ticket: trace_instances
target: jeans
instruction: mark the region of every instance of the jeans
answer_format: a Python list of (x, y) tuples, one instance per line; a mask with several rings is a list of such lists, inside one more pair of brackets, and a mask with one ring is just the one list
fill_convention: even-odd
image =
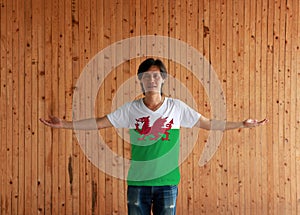
[(150, 215), (151, 209), (152, 208), (153, 215), (176, 215), (176, 201), (178, 193), (178, 188), (175, 184), (174, 186), (128, 186), (127, 197), (128, 215)]

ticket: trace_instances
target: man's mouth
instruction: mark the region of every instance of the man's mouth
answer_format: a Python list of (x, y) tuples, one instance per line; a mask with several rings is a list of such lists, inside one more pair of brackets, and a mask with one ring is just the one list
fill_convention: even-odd
[(149, 86), (146, 88), (152, 89), (153, 88), (157, 88), (157, 86), (153, 85)]

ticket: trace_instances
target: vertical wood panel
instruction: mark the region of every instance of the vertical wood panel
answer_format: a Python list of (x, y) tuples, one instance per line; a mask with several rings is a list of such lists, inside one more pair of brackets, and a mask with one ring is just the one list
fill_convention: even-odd
[[(262, 29), (261, 26), (261, 7), (262, 1), (258, 0), (260, 1), (256, 1), (256, 15), (254, 40), (255, 46), (255, 69), (251, 72), (255, 72), (255, 76), (254, 95), (254, 102), (255, 106), (254, 108), (256, 117), (261, 117), (261, 110), (262, 112), (261, 104), (262, 106), (261, 97), (261, 70), (261, 64), (262, 60), (261, 51), (261, 43), (262, 39), (261, 34)], [(256, 186), (255, 201), (255, 205), (257, 213), (262, 211), (262, 203), (263, 203), (261, 198), (262, 194), (262, 158), (260, 129), (256, 129), (254, 132), (255, 136), (254, 140), (256, 144), (255, 153), (255, 162), (254, 164), (256, 168), (256, 181), (255, 188)]]
[[(65, 52), (65, 46), (66, 48), (65, 42), (66, 26), (65, 19), (66, 21), (65, 12), (65, 1), (58, 1), (58, 14), (59, 18), (58, 23), (58, 36), (59, 34), (58, 45), (59, 49), (58, 50), (58, 98), (57, 97), (58, 105), (58, 116), (59, 116), (65, 119), (66, 117), (66, 75)], [(66, 144), (58, 144), (58, 158), (57, 156), (58, 163), (58, 175), (59, 173), (58, 182), (58, 190), (59, 194), (58, 198), (59, 214), (66, 214), (66, 179), (65, 175), (66, 171), (66, 155), (67, 157), (66, 148)], [(63, 130), (59, 132), (58, 143), (63, 143), (66, 141), (66, 132), (67, 131)]]
[(7, 64), (7, 58), (6, 54), (7, 46), (6, 42), (7, 40), (7, 23), (6, 19), (7, 13), (7, 2), (2, 0), (1, 5), (1, 22), (0, 33), (1, 37), (0, 46), (1, 46), (0, 53), (1, 61), (0, 59), (1, 65), (0, 75), (1, 83), (0, 89), (1, 101), (0, 105), (1, 111), (1, 137), (4, 137), (1, 141), (1, 178), (1, 195), (0, 199), (1, 203), (1, 213), (6, 213), (10, 209), (7, 207), (9, 195), (7, 195), (8, 191), (7, 190), (8, 186), (7, 182), (6, 157), (7, 153), (6, 149), (7, 141), (7, 134), (8, 132), (6, 128), (7, 117), (6, 119), (7, 109), (6, 103), (5, 101), (7, 97), (7, 92), (6, 88), (7, 82), (7, 76), (6, 72)]
[(31, 135), (31, 147), (32, 145), (31, 151), (32, 155), (31, 162), (32, 162), (31, 167), (32, 168), (31, 173), (31, 180), (32, 198), (31, 203), (32, 213), (38, 211), (38, 166), (38, 126), (38, 78), (39, 74), (38, 73), (38, 69), (39, 64), (38, 59), (39, 54), (38, 50), (39, 46), (38, 34), (39, 30), (38, 28), (39, 24), (38, 23), (41, 17), (37, 9), (34, 1), (33, 0), (31, 5), (32, 11), (31, 17), (32, 23), (32, 33), (31, 37), (32, 49), (32, 56), (31, 62), (32, 66), (31, 71), (32, 69), (31, 86), (32, 93), (31, 108), (31, 127), (30, 131)]
[(300, 74), (299, 70), (300, 60), (299, 58), (300, 54), (300, 43), (299, 39), (300, 33), (300, 25), (299, 18), (300, 6), (299, 1), (293, 1), (292, 6), (293, 21), (292, 48), (292, 75), (291, 75), (293, 83), (293, 91), (292, 95), (294, 95), (293, 99), (291, 102), (295, 109), (292, 110), (292, 115), (295, 121), (294, 127), (295, 131), (293, 132), (294, 138), (291, 139), (293, 147), (292, 151), (292, 155), (295, 155), (295, 161), (292, 162), (295, 166), (294, 172), (291, 180), (296, 183), (296, 189), (293, 189), (294, 191), (293, 195), (296, 195), (296, 204), (293, 208), (293, 213), (299, 213), (300, 209), (299, 199), (300, 185), (299, 187), (300, 175), (300, 149), (299, 140), (297, 143), (297, 138), (300, 134), (300, 116), (299, 112), (300, 104), (300, 94), (299, 90), (300, 82)]
[[(45, 14), (44, 1), (39, 1), (37, 2), (33, 1), (34, 7), (35, 18), (37, 23), (36, 26), (44, 26), (37, 29), (37, 71), (38, 83), (37, 87), (38, 95), (37, 100), (38, 98), (38, 112), (35, 119), (37, 119), (41, 116), (45, 115), (46, 111), (45, 110), (45, 87), (46, 83), (45, 76), (45, 40), (44, 42), (45, 36)], [(37, 134), (37, 183), (37, 211), (40, 213), (45, 213), (45, 203), (46, 189), (45, 184), (46, 186), (45, 175), (46, 166), (45, 159), (45, 141), (46, 143), (45, 134), (45, 128), (40, 122), (37, 126), (36, 136)]]
[[(245, 117), (244, 108), (245, 110), (244, 100), (245, 94), (244, 87), (247, 82), (245, 82), (246, 76), (245, 78), (244, 65), (245, 60), (244, 56), (246, 43), (245, 40), (245, 2), (241, 1), (237, 1), (235, 8), (237, 14), (235, 22), (236, 28), (237, 26), (236, 32), (235, 30), (238, 43), (237, 57), (236, 64), (238, 76), (237, 79), (238, 99), (237, 97), (236, 107), (239, 114), (237, 120), (240, 121), (244, 120), (246, 116)], [(249, 145), (248, 141), (245, 140), (244, 134), (242, 130), (237, 130), (238, 140), (238, 151), (237, 155), (239, 164), (238, 165), (238, 181), (237, 183), (239, 195), (238, 199), (239, 203), (239, 214), (246, 214), (245, 200), (246, 186), (245, 179), (246, 179), (245, 175), (247, 171), (246, 169), (248, 161), (244, 158), (248, 153), (245, 149), (246, 145)]]
[[(227, 5), (225, 4), (226, 0), (222, 0), (224, 1), (221, 1), (221, 13), (220, 20), (221, 28), (219, 33), (221, 38), (221, 45), (220, 52), (221, 56), (220, 69), (220, 79), (222, 86), (224, 94), (225, 100), (227, 97), (227, 90), (226, 86), (227, 80), (227, 56), (226, 54), (228, 45), (226, 41), (227, 37), (226, 28), (227, 30), (227, 12), (226, 14), (227, 9)], [(229, 197), (227, 192), (228, 182), (228, 172), (227, 155), (225, 139), (226, 137), (226, 133), (223, 137), (224, 144), (223, 142), (220, 146), (219, 153), (220, 153), (219, 170), (220, 171), (219, 176), (220, 178), (218, 182), (220, 187), (220, 199), (218, 199), (220, 207), (220, 213), (225, 214), (228, 210), (228, 206), (227, 202)]]
[[(249, 100), (250, 96), (250, 59), (250, 37), (251, 39), (250, 30), (251, 20), (250, 1), (245, 1), (245, 7), (244, 5), (245, 10), (244, 19), (244, 51), (243, 56), (244, 54), (243, 71), (244, 80), (243, 93), (243, 113), (245, 118), (251, 116), (249, 104), (250, 104)], [(243, 175), (244, 179), (243, 184), (245, 185), (244, 190), (245, 191), (244, 198), (244, 206), (243, 204), (245, 214), (250, 214), (250, 209), (251, 209), (250, 205), (251, 201), (250, 196), (251, 191), (250, 180), (251, 173), (250, 172), (250, 168), (252, 164), (250, 161), (250, 148), (253, 147), (252, 143), (249, 139), (249, 135), (250, 131), (249, 130), (245, 130), (242, 137), (245, 141), (244, 144), (243, 159), (245, 160), (244, 167), (245, 171)]]
[[(65, 21), (65, 33), (63, 38), (65, 43), (65, 48), (64, 46), (65, 54), (65, 63), (64, 67), (65, 73), (65, 95), (66, 99), (65, 118), (68, 119), (72, 119), (72, 93), (73, 87), (72, 54), (73, 47), (72, 46), (73, 33), (72, 30), (72, 2), (72, 0), (65, 1), (64, 13)], [(73, 191), (73, 175), (74, 159), (72, 147), (72, 131), (66, 131), (65, 148), (65, 158), (64, 163), (65, 167), (65, 171), (63, 175), (64, 176), (66, 185), (65, 190), (66, 194), (65, 203), (65, 214), (72, 214), (70, 213), (76, 214), (75, 210), (73, 210), (73, 195), (72, 197)]]
[(19, 150), (18, 162), (19, 162), (18, 168), (19, 166), (19, 182), (18, 184), (19, 188), (18, 193), (19, 191), (18, 198), (18, 213), (25, 214), (25, 164), (24, 166), (25, 160), (25, 127), (26, 129), (25, 122), (25, 98), (24, 100), (25, 92), (25, 48), (27, 45), (25, 38), (25, 27), (24, 23), (25, 17), (25, 6), (23, 1), (20, 1), (18, 5), (19, 5), (18, 11), (19, 19), (19, 30), (20, 34), (19, 41), (19, 66), (18, 68), (20, 72), (19, 75), (19, 99), (18, 104), (20, 108), (19, 111), (19, 128), (18, 126), (19, 134), (18, 142)]
[[(267, 133), (270, 134), (273, 132), (274, 125), (273, 112), (274, 101), (273, 96), (273, 55), (274, 51), (273, 34), (273, 28), (274, 6), (274, 1), (268, 1), (268, 10), (267, 17), (268, 15), (267, 30), (267, 60), (266, 64), (267, 70), (267, 74), (265, 74), (269, 77), (267, 80), (267, 97), (269, 102), (267, 104), (267, 116), (270, 120), (271, 123), (267, 126)], [(275, 159), (274, 153), (275, 145), (273, 138), (273, 134), (272, 136), (268, 135), (268, 139), (266, 145), (268, 149), (268, 155), (267, 153), (268, 161), (267, 163), (268, 167), (268, 172), (267, 174), (268, 178), (267, 183), (268, 181), (268, 196), (267, 194), (268, 202), (268, 214), (274, 214), (275, 206), (275, 199), (276, 193), (274, 189), (275, 183), (274, 179), (276, 172), (274, 163)]]
[(13, 60), (12, 39), (12, 23), (13, 25), (12, 16), (12, 1), (7, 1), (7, 17), (8, 22), (7, 27), (7, 37), (6, 44), (7, 50), (6, 48), (7, 62), (6, 68), (7, 74), (7, 87), (6, 85), (7, 93), (7, 101), (6, 99), (7, 104), (6, 115), (7, 121), (6, 126), (7, 130), (6, 139), (7, 143), (6, 148), (6, 159), (7, 177), (6, 181), (7, 187), (7, 191), (8, 195), (7, 204), (10, 207), (7, 207), (7, 212), (8, 214), (12, 213), (12, 198), (13, 200), (12, 191), (13, 187), (12, 183), (13, 171), (13, 159), (12, 155), (13, 149), (13, 97), (13, 87), (12, 89), (13, 81), (13, 76), (12, 69)]
[[(51, 6), (52, 6), (51, 11), (51, 44), (51, 84), (52, 84), (51, 88), (52, 104), (51, 106), (52, 110), (52, 114), (61, 117), (60, 114), (62, 110), (59, 110), (59, 70), (59, 49), (60, 51), (59, 42), (59, 1), (53, 0)], [(60, 209), (59, 200), (59, 177), (60, 179), (59, 170), (59, 160), (58, 162), (59, 154), (59, 134), (64, 131), (57, 130), (53, 130), (52, 133), (51, 163), (51, 194), (51, 206), (50, 204), (52, 214), (58, 214)]]
[[(45, 32), (44, 44), (45, 42), (45, 53), (44, 51), (45, 59), (45, 83), (44, 87), (45, 93), (45, 106), (44, 117), (50, 115), (54, 115), (52, 105), (52, 64), (52, 14), (51, 16), (52, 8), (52, 1), (45, 1), (44, 10), (45, 15), (44, 19), (44, 23), (49, 23), (45, 27), (44, 34)], [(52, 132), (50, 128), (45, 128), (45, 143), (39, 143), (39, 147), (40, 146), (44, 145), (45, 161), (45, 208), (44, 210), (46, 214), (51, 214), (52, 207), (51, 209), (52, 200), (52, 144), (53, 146), (52, 137)], [(44, 116), (39, 116), (42, 117)]]
[[(206, 61), (210, 61), (210, 38), (209, 25), (210, 19), (209, 15), (210, 1), (204, 0), (202, 4), (202, 8), (200, 8), (202, 16), (202, 25), (200, 28), (200, 33), (202, 36), (201, 46), (200, 50), (202, 49), (203, 56)], [(200, 192), (201, 192), (200, 196), (201, 202), (201, 214), (205, 214), (210, 213), (211, 208), (213, 204), (210, 200), (210, 196), (209, 187), (211, 171), (211, 163), (207, 163), (201, 170), (201, 188)], [(202, 104), (203, 108), (201, 114), (207, 117), (210, 117), (210, 112), (209, 95), (210, 91), (206, 89), (203, 89), (203, 95), (202, 93), (203, 102)], [(203, 80), (203, 85), (206, 85), (209, 81), (209, 69), (207, 65), (203, 62), (201, 62), (203, 70), (201, 72)], [(203, 137), (203, 140), (206, 144), (207, 139)]]
[[(296, 100), (297, 108), (298, 110), (300, 103), (300, 92), (299, 88), (300, 84), (300, 74), (299, 70), (300, 66), (300, 42), (297, 38), (297, 40), (295, 47), (298, 50), (295, 50), (295, 55), (296, 57), (294, 62), (296, 66), (296, 70), (292, 70), (294, 71), (292, 72), (297, 71), (297, 96)], [(299, 142), (296, 142), (297, 146), (296, 153), (296, 164), (297, 166), (296, 168), (297, 176), (296, 178), (297, 184), (300, 179), (300, 173), (299, 175), (300, 169), (300, 151)], [(300, 20), (299, 14), (300, 10), (300, 6), (299, 2), (295, 1), (299, 4), (295, 4), (295, 9), (296, 7), (297, 11), (296, 15), (293, 16), (298, 17), (296, 20), (297, 20), (297, 25), (296, 23), (295, 28), (297, 28), (297, 34), (296, 32), (297, 37), (298, 38), (299, 38), (300, 34), (300, 25), (299, 18)], [(300, 134), (300, 115), (299, 111), (297, 111), (296, 120), (297, 120), (296, 131), (296, 136), (297, 138)], [(300, 186), (297, 186), (297, 197), (299, 200), (300, 192)], [(299, 214), (300, 209), (300, 205), (298, 202), (297, 208), (295, 209)]]
[(18, 42), (19, 34), (19, 25), (18, 14), (17, 1), (13, 1), (12, 6), (12, 22), (13, 20), (12, 29), (12, 57), (13, 55), (12, 64), (12, 68), (13, 80), (12, 89), (13, 105), (12, 112), (13, 116), (12, 120), (13, 126), (12, 125), (13, 133), (12, 142), (13, 146), (12, 151), (12, 156), (13, 160), (12, 167), (12, 184), (13, 188), (12, 193), (12, 214), (18, 214), (18, 196), (19, 194), (18, 189), (18, 185), (19, 173), (18, 175), (19, 167), (18, 161), (19, 149), (18, 145), (19, 141), (19, 117), (19, 112), (20, 108), (18, 103), (19, 97), (19, 70), (18, 68), (19, 64), (18, 60), (19, 52)]
[[(261, 40), (260, 42), (261, 48), (261, 102), (260, 109), (261, 107), (261, 112), (259, 116), (261, 118), (268, 116), (267, 105), (268, 107), (268, 99), (267, 95), (268, 89), (268, 80), (267, 55), (267, 47), (268, 39), (267, 41), (268, 35), (268, 25), (267, 27), (268, 19), (268, 1), (262, 1), (261, 10), (261, 15), (262, 19), (261, 24)], [(262, 197), (261, 196), (262, 206), (261, 204), (263, 214), (268, 214), (268, 173), (269, 169), (268, 162), (268, 148), (266, 147), (268, 139), (267, 130), (268, 128), (264, 127), (260, 129), (260, 145), (262, 152), (262, 173), (261, 177)]]
[(32, 45), (33, 41), (31, 40), (32, 34), (32, 14), (31, 1), (24, 5), (25, 19), (25, 24), (26, 22), (24, 36), (26, 46), (24, 52), (25, 50), (24, 67), (25, 68), (24, 75), (24, 85), (25, 87), (23, 99), (24, 99), (24, 125), (23, 129), (25, 130), (24, 135), (25, 133), (24, 150), (24, 160), (23, 167), (25, 171), (25, 199), (24, 197), (25, 205), (25, 211), (29, 213), (33, 213), (33, 209), (31, 206), (33, 199), (33, 192), (31, 184), (32, 182), (32, 148), (31, 139), (32, 119), (31, 121), (32, 115), (31, 109), (32, 95), (32, 86), (31, 88), (32, 82)]
[[(298, 0), (239, 1), (235, 0), (223, 1), (127, 0), (104, 1), (88, 0), (47, 1), (41, 0), (0, 0), (0, 46), (0, 132), (1, 136), (0, 155), (0, 207), (1, 214), (120, 214), (127, 210), (126, 199), (126, 182), (105, 174), (89, 161), (80, 144), (92, 153), (89, 146), (90, 136), (86, 135), (84, 142), (79, 144), (73, 131), (51, 129), (38, 122), (38, 118), (53, 115), (72, 120), (73, 90), (84, 67), (94, 55), (114, 42), (133, 36), (152, 34), (163, 35), (178, 39), (194, 47), (211, 63), (221, 82), (226, 100), (227, 120), (243, 120), (249, 117), (261, 119), (267, 116), (271, 120), (267, 126), (246, 130), (242, 129), (226, 132), (215, 156), (203, 167), (198, 167), (198, 161), (209, 133), (200, 129), (197, 142), (192, 152), (180, 168), (182, 176), (179, 188), (177, 214), (298, 214), (300, 210), (299, 201), (300, 157), (299, 124), (300, 54), (300, 5)], [(135, 75), (138, 65), (147, 56), (142, 56), (124, 63), (112, 71), (106, 78), (97, 95), (96, 115), (104, 115), (125, 102), (128, 94), (116, 101), (116, 107), (110, 107), (117, 91), (124, 82)], [(173, 89), (168, 89), (174, 96), (187, 102), (188, 89), (192, 93), (200, 112), (206, 117), (211, 117), (210, 95), (188, 69), (167, 59), (163, 59), (168, 67), (169, 74), (186, 86), (187, 90), (178, 85)], [(130, 157), (130, 146), (112, 129), (106, 129), (99, 132), (113, 151), (126, 158)], [(110, 56), (98, 64), (97, 69), (110, 68), (117, 60), (137, 49), (152, 56), (155, 46), (137, 43), (133, 47), (118, 49), (119, 55)], [(168, 47), (158, 47), (160, 52), (179, 57), (188, 64), (192, 58), (186, 50), (176, 46), (174, 53), (169, 52)], [(210, 80), (208, 71), (200, 61), (202, 68), (203, 80)], [(140, 93), (140, 87), (138, 83), (130, 92)], [(188, 143), (194, 136), (185, 136)], [(103, 152), (93, 152), (102, 157)], [(92, 104), (81, 104), (82, 108)], [(94, 89), (88, 84), (86, 89)], [(83, 112), (86, 116), (92, 113)]]
[(285, 44), (284, 81), (283, 85), (284, 89), (284, 96), (285, 100), (284, 107), (284, 142), (285, 146), (284, 159), (284, 164), (286, 168), (285, 181), (286, 186), (285, 193), (286, 198), (285, 200), (286, 204), (285, 209), (286, 207), (286, 213), (292, 214), (292, 196), (291, 171), (292, 164), (291, 145), (292, 147), (291, 140), (291, 127), (293, 123), (291, 119), (291, 88), (292, 84), (291, 79), (291, 46), (292, 42), (291, 35), (291, 14), (290, 10), (291, 6), (291, 2), (286, 0), (285, 9)]

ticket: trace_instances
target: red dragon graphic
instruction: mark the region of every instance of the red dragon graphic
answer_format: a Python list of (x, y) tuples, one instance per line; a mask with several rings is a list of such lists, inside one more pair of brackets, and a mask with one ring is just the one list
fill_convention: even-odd
[[(161, 117), (159, 118), (154, 122), (152, 127), (149, 126), (150, 122), (150, 116), (146, 116), (148, 117), (142, 117), (138, 119), (136, 119), (136, 125), (135, 123), (136, 129), (136, 131), (138, 131), (140, 135), (144, 135), (142, 137), (137, 140), (144, 140), (145, 138), (146, 137), (151, 135), (152, 137), (151, 136), (150, 140), (156, 140), (161, 137), (161, 133), (163, 135), (164, 133), (165, 137), (161, 139), (164, 140), (169, 140), (169, 135), (168, 131), (172, 128), (173, 120), (173, 119), (169, 121), (166, 125), (166, 127), (163, 127), (167, 120), (167, 117), (163, 118)], [(142, 128), (140, 128), (140, 123), (142, 124)]]

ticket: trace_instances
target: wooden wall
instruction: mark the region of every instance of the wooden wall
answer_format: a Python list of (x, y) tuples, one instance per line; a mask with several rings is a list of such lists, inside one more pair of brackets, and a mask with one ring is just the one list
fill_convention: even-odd
[[(82, 151), (72, 131), (50, 129), (39, 122), (38, 118), (53, 115), (72, 120), (72, 102), (73, 90), (84, 67), (95, 54), (115, 42), (133, 36), (156, 34), (179, 39), (194, 47), (209, 60), (217, 73), (225, 94), (228, 120), (242, 120), (249, 117), (261, 119), (267, 117), (270, 121), (267, 126), (255, 129), (229, 131), (225, 133), (218, 151), (210, 162), (203, 167), (199, 167), (198, 161), (209, 132), (200, 131), (197, 143), (192, 153), (181, 167), (182, 177), (179, 189), (178, 204), (178, 214), (295, 214), (300, 214), (300, 113), (300, 4), (299, 0), (117, 0), (0, 0), (1, 38), (0, 67), (0, 198), (1, 214), (126, 214), (126, 183), (103, 173), (88, 160)], [(143, 58), (136, 58), (121, 65), (112, 71), (98, 92), (97, 101), (97, 115), (110, 113), (112, 99), (122, 83), (135, 75), (138, 65)], [(186, 69), (176, 63), (166, 60), (170, 74), (188, 86), (202, 114), (210, 117), (211, 111), (209, 100), (203, 87)], [(118, 137), (114, 129), (107, 129), (101, 132), (108, 145), (115, 151), (125, 157), (129, 156), (129, 146)]]

